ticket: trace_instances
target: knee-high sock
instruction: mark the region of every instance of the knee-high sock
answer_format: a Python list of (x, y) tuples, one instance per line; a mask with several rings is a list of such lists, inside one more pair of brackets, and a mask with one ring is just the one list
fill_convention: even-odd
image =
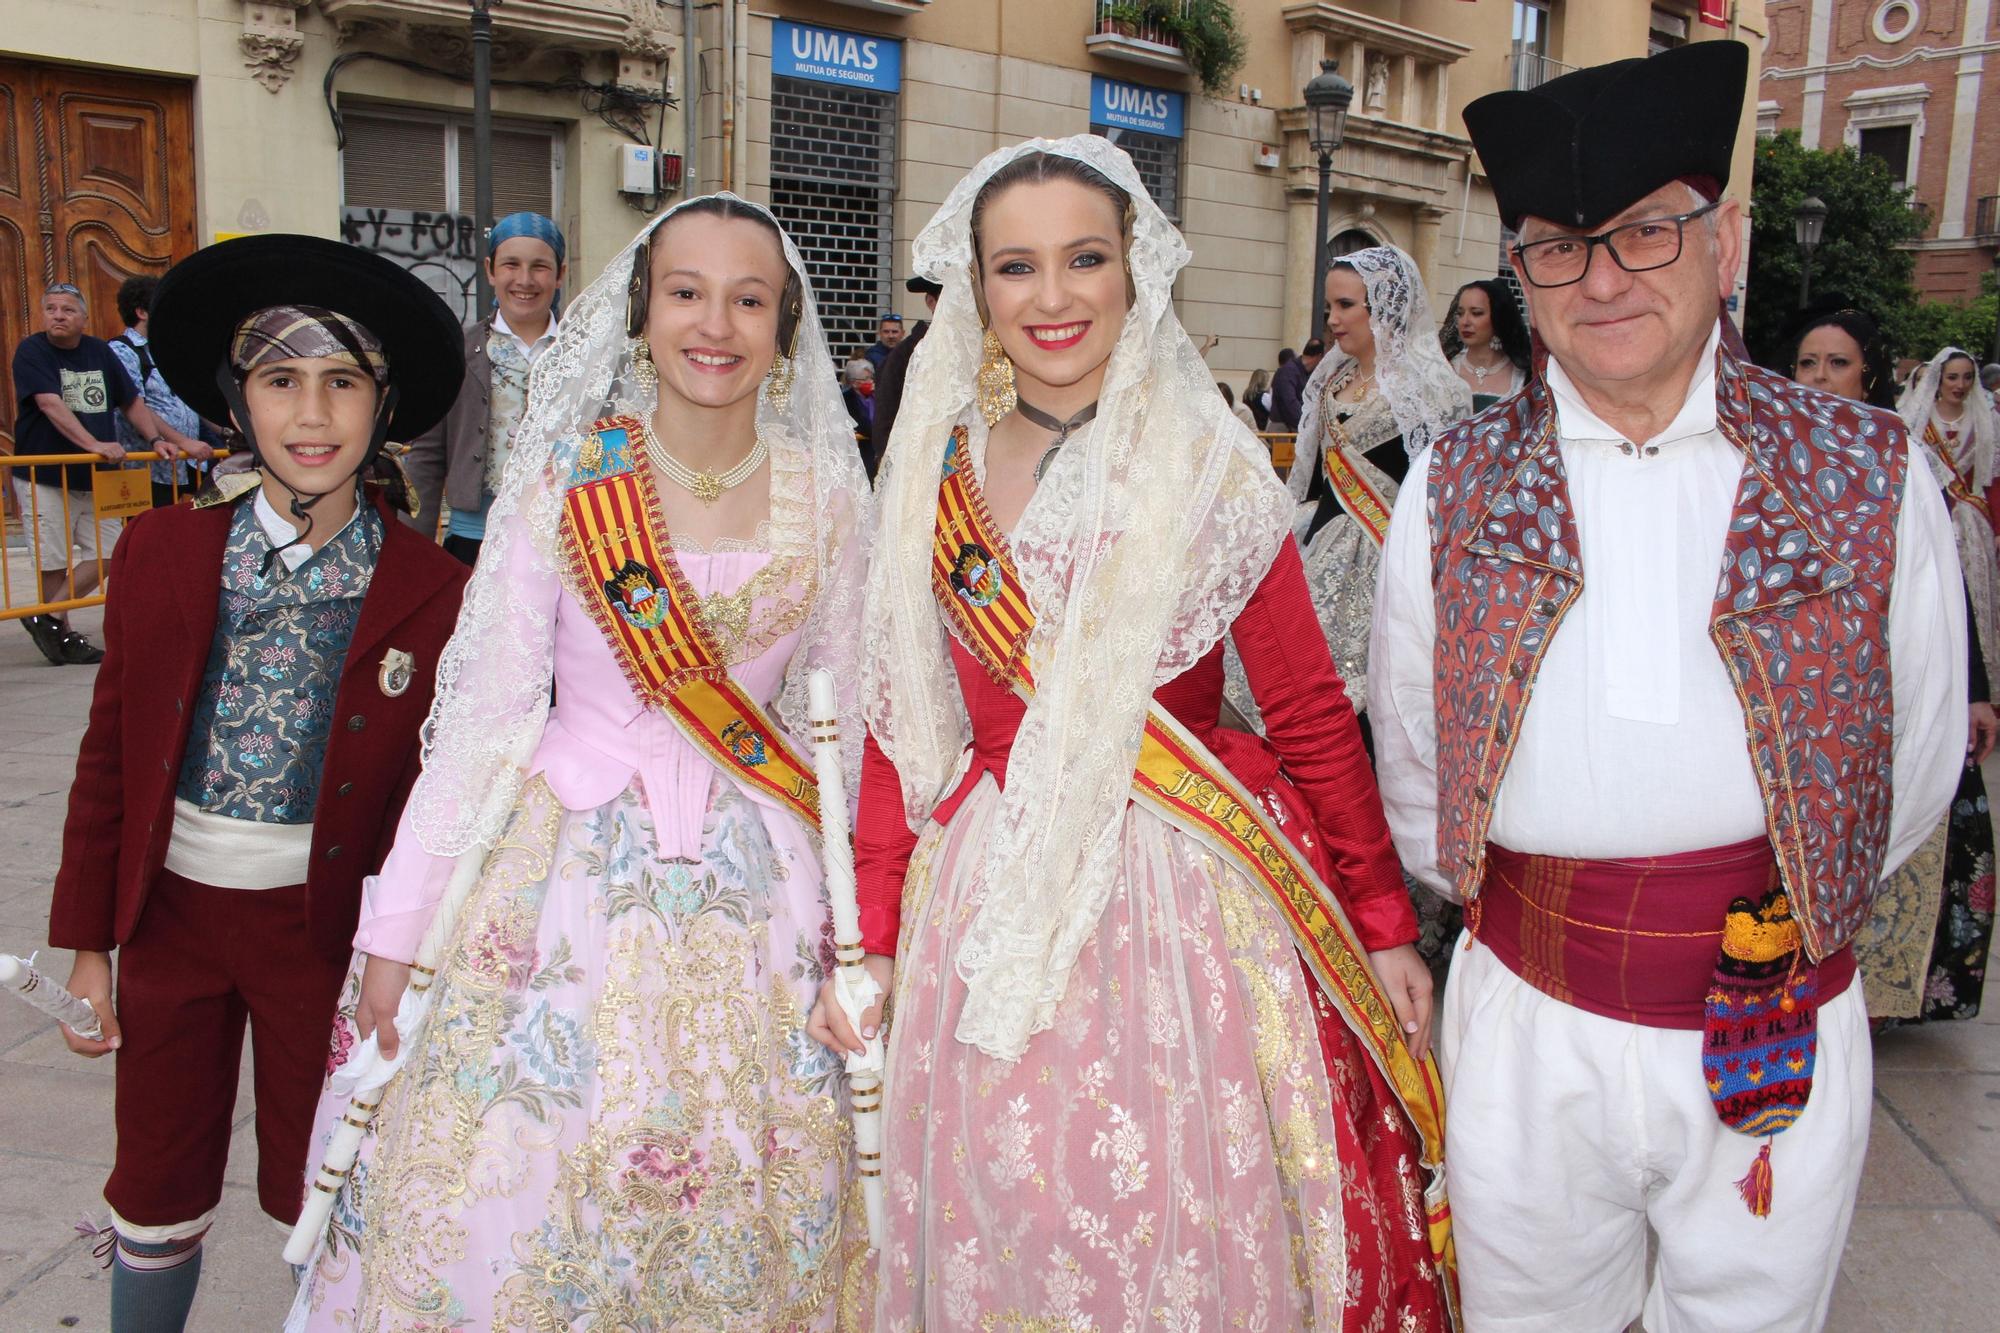
[(111, 1333), (183, 1333), (201, 1272), (204, 1229), (193, 1236), (160, 1242), (138, 1242), (119, 1235), (113, 1257), (111, 1292)]

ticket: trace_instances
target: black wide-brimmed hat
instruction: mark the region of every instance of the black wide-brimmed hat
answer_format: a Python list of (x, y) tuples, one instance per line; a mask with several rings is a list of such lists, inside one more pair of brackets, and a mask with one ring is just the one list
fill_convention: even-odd
[(381, 344), (399, 397), (388, 425), (388, 438), (407, 442), (440, 422), (457, 397), (465, 371), (463, 330), (443, 300), (412, 273), (387, 259), (342, 242), (298, 234), (259, 234), (216, 243), (179, 262), (163, 276), (149, 307), (149, 351), (173, 392), (207, 419), (220, 423), (230, 420), (229, 407), (215, 377), (228, 356), (233, 333), (242, 320), (260, 310), (283, 305), (318, 306), (362, 324)]
[(905, 284), (905, 290), (912, 294), (919, 295), (941, 295), (943, 290), (941, 284), (919, 275), (908, 278)]
[(1565, 226), (1595, 227), (1677, 178), (1707, 179), (1718, 193), (1727, 183), (1747, 85), (1748, 48), (1736, 41), (1710, 39), (1648, 57), (1629, 59), (1575, 71), (1529, 90), (1491, 93), (1468, 104), (1462, 116), (1494, 189), (1502, 223), (1513, 229), (1530, 214)]

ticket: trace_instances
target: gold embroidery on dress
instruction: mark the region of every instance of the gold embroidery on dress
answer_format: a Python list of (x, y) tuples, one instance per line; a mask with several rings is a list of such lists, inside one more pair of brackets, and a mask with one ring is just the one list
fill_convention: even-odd
[[(731, 665), (756, 658), (779, 640), (805, 623), (814, 601), (812, 560), (804, 557), (774, 557), (733, 592), (721, 592), (699, 596), (700, 614), (720, 660)], [(779, 598), (792, 584), (803, 582), (803, 594), (785, 597), (758, 615), (757, 604)]]
[[(543, 897), (552, 884), (585, 880), (598, 896), (590, 911), (615, 936), (620, 919), (651, 916), (605, 947), (599, 998), (589, 1014), (548, 1020), (540, 1032), (555, 1060), (589, 1066), (595, 1087), (584, 1137), (556, 1159), (554, 1182), (528, 1211), (540, 1224), (514, 1229), (511, 1253), (485, 1256), (495, 1264), (494, 1330), (590, 1327), (758, 1330), (814, 1324), (866, 1250), (856, 1192), (827, 1186), (847, 1178), (852, 1135), (831, 1074), (805, 1076), (787, 1053), (806, 1022), (792, 976), (765, 968), (771, 927), (744, 898), (717, 897), (714, 871), (600, 850), (583, 814), (570, 815), (570, 845), (558, 847), (565, 812), (540, 777), (524, 790), (513, 827), (490, 858), (452, 946), (422, 1063), (393, 1084), (360, 1207), (368, 1234), (356, 1327), (367, 1330), (455, 1327), (452, 1291), (434, 1274), (469, 1257), (458, 1212), (474, 1202), (529, 1187), (529, 1164), (556, 1145), (556, 1110), (586, 1107), (573, 1077), (508, 1078), (513, 1065), (493, 1057), (546, 975), (574, 984), (584, 974), (564, 949), (542, 958), (536, 938)], [(791, 1100), (769, 1097), (768, 1071), (789, 1071)], [(725, 783), (716, 799), (750, 805)], [(761, 989), (745, 990), (744, 976), (764, 976)], [(740, 1151), (731, 1132), (756, 1146), (754, 1155)], [(708, 893), (701, 911), (684, 907)]]

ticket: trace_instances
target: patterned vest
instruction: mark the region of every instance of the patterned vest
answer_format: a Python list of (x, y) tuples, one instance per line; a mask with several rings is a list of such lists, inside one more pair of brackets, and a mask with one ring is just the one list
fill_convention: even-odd
[[(1867, 916), (1884, 853), (1891, 809), (1892, 703), (1887, 618), (1908, 441), (1892, 415), (1805, 388), (1717, 350), (1719, 429), (1745, 456), (1709, 630), (1744, 709), (1747, 743), (1766, 809), (1766, 827), (1814, 960), (1847, 944)], [(1539, 373), (1524, 391), (1451, 430), (1435, 447), (1428, 481), (1437, 635), (1435, 650), (1440, 869), (1468, 899), (1481, 887), (1493, 799), (1500, 790), (1543, 656), (1584, 580), (1551, 392)]]
[(272, 543), (255, 514), (255, 488), (236, 501), (222, 564), (218, 615), (181, 770), (177, 796), (202, 809), (236, 819), (281, 824), (308, 824), (314, 818), (333, 721), (335, 696), (361, 607), (379, 560), (384, 526), (373, 504), (364, 499), (352, 521), (293, 572), (272, 561), (270, 578), (261, 577)]

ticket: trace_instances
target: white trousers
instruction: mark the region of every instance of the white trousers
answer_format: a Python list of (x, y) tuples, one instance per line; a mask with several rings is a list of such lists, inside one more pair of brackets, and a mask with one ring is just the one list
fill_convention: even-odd
[[(1488, 948), (1464, 935), (1455, 951), (1442, 1017), (1440, 1049), (1448, 1115), (1446, 1166), (1468, 1333), (1510, 1330), (1618, 1333), (1643, 1311), (1647, 1333), (1816, 1331), (1824, 1322), (1862, 1172), (1872, 1101), (1872, 1051), (1859, 979), (1819, 1012), (1817, 1067), (1807, 1110), (1772, 1142), (1773, 1204), (1768, 1218), (1752, 1216), (1736, 1188), (1762, 1143), (1729, 1130), (1717, 1117), (1701, 1072), (1701, 1032), (1646, 1027), (1603, 1017), (1550, 998), (1519, 978)], [(1648, 1284), (1648, 1226), (1658, 1237), (1657, 1265)]]

